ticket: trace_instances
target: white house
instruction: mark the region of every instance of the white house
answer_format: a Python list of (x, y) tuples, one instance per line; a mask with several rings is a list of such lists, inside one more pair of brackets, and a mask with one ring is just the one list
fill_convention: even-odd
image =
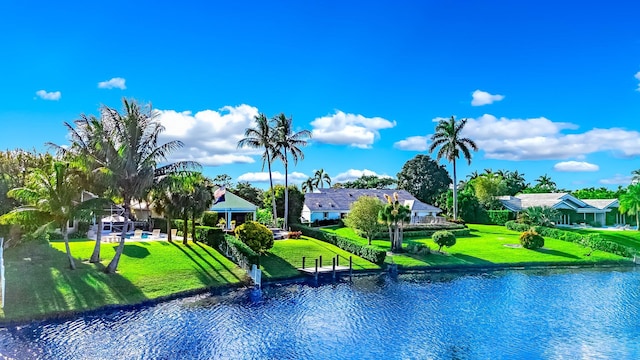
[(305, 199), (303, 208), (301, 214), (301, 220), (304, 224), (322, 220), (332, 220), (344, 218), (349, 213), (352, 203), (362, 196), (370, 196), (379, 198), (382, 202), (386, 203), (385, 194), (391, 196), (395, 193), (398, 193), (399, 200), (402, 204), (408, 206), (411, 211), (411, 223), (417, 223), (422, 222), (427, 217), (434, 217), (443, 211), (434, 206), (422, 202), (405, 190), (375, 189), (350, 189), (340, 188), (336, 189), (332, 188), (327, 189), (319, 188), (315, 192), (305, 194)]

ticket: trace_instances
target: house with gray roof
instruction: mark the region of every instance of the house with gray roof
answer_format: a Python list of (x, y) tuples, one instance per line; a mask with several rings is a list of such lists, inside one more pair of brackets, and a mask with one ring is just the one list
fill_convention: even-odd
[(376, 197), (386, 204), (385, 194), (391, 196), (397, 192), (400, 203), (409, 207), (411, 211), (411, 223), (417, 223), (422, 221), (426, 217), (435, 217), (443, 211), (439, 208), (422, 202), (405, 190), (375, 189), (365, 189), (327, 188), (329, 189), (320, 188), (314, 192), (305, 194), (305, 199), (301, 215), (301, 222), (306, 223), (310, 223), (322, 220), (334, 220), (343, 218), (349, 213), (352, 203), (362, 196), (369, 196)]
[(561, 215), (555, 224), (562, 225), (573, 225), (585, 223), (591, 223), (603, 226), (607, 226), (623, 224), (627, 224), (627, 220), (625, 214), (620, 214), (618, 211), (619, 204), (617, 199), (579, 199), (570, 194), (566, 193), (559, 193), (520, 194), (515, 196), (504, 196), (498, 197), (505, 209), (518, 213), (534, 206), (547, 207), (553, 208), (559, 211)]

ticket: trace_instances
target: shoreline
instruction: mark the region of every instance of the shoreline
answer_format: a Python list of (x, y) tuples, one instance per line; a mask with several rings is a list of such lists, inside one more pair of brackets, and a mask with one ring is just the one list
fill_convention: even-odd
[[(390, 273), (399, 274), (456, 273), (460, 274), (469, 273), (479, 273), (502, 271), (569, 269), (597, 269), (634, 268), (639, 265), (630, 260), (622, 262), (603, 261), (599, 262), (579, 262), (533, 263), (466, 265), (422, 266), (418, 267), (401, 267), (396, 264), (387, 264), (384, 268), (377, 270), (357, 270), (352, 272), (354, 276)], [(14, 319), (6, 321), (0, 318), (0, 329), (4, 329), (29, 325), (35, 323), (51, 321), (64, 321), (82, 316), (97, 315), (108, 312), (122, 310), (127, 311), (151, 307), (166, 302), (209, 293), (210, 296), (219, 296), (230, 291), (255, 287), (251, 282), (241, 282), (241, 283), (207, 287), (178, 292), (168, 295), (132, 304), (116, 304), (104, 306), (93, 309), (65, 311), (45, 314), (28, 319)], [(297, 276), (263, 281), (261, 288), (272, 286), (306, 283), (314, 278), (301, 275)], [(332, 276), (324, 274), (319, 277), (318, 285), (332, 282), (326, 279)], [(341, 275), (337, 278), (343, 278), (350, 275)]]

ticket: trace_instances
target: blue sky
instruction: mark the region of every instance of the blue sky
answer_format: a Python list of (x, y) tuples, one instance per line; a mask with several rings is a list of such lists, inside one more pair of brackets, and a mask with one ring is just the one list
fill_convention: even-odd
[[(258, 111), (272, 116), (281, 112), (293, 116), (295, 128), (313, 130), (314, 138), (305, 150), (305, 159), (291, 169), (293, 182), (300, 182), (322, 167), (334, 180), (347, 181), (365, 172), (394, 177), (405, 162), (426, 149), (437, 118), (454, 116), (469, 119), (465, 134), (480, 145), (471, 165), (459, 164), (459, 177), (488, 168), (518, 170), (530, 181), (546, 173), (561, 187), (570, 188), (628, 185), (631, 171), (640, 168), (640, 24), (637, 20), (640, 5), (630, 1), (588, 2), (578, 6), (551, 1), (410, 1), (400, 2), (350, 1), (241, 1), (229, 2), (185, 1), (169, 5), (140, 1), (85, 2), (81, 5), (7, 0), (0, 3), (2, 98), (0, 102), (0, 149), (33, 148), (44, 151), (44, 142), (66, 143), (66, 131), (61, 123), (76, 119), (82, 113), (97, 114), (100, 104), (120, 108), (122, 96), (153, 103), (167, 129), (163, 138), (182, 140), (186, 146), (173, 157), (201, 161), (206, 175), (226, 174), (265, 187), (260, 160), (254, 152), (236, 149), (235, 144)], [(284, 172), (279, 162), (273, 170)]]

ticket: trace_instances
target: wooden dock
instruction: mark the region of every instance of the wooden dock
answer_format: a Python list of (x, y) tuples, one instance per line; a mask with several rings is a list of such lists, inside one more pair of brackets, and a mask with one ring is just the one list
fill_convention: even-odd
[(336, 257), (332, 258), (332, 264), (329, 266), (323, 266), (322, 260), (322, 256), (316, 259), (314, 266), (310, 267), (306, 267), (306, 257), (302, 257), (302, 267), (297, 269), (302, 273), (311, 276), (315, 277), (317, 281), (317, 279), (320, 274), (324, 274), (331, 273), (334, 279), (338, 273), (347, 272), (352, 273), (353, 265), (353, 261), (351, 255), (349, 258), (349, 266), (339, 265), (339, 256), (336, 255)]
[[(316, 268), (314, 267), (309, 267), (305, 268), (298, 268), (299, 271), (312, 276), (315, 276), (316, 270)], [(317, 270), (318, 274), (326, 273), (330, 273), (334, 271), (334, 270), (332, 266), (325, 266), (323, 267), (319, 267)], [(335, 272), (337, 273), (342, 272), (347, 272), (351, 270), (349, 266), (336, 266), (335, 268)]]

